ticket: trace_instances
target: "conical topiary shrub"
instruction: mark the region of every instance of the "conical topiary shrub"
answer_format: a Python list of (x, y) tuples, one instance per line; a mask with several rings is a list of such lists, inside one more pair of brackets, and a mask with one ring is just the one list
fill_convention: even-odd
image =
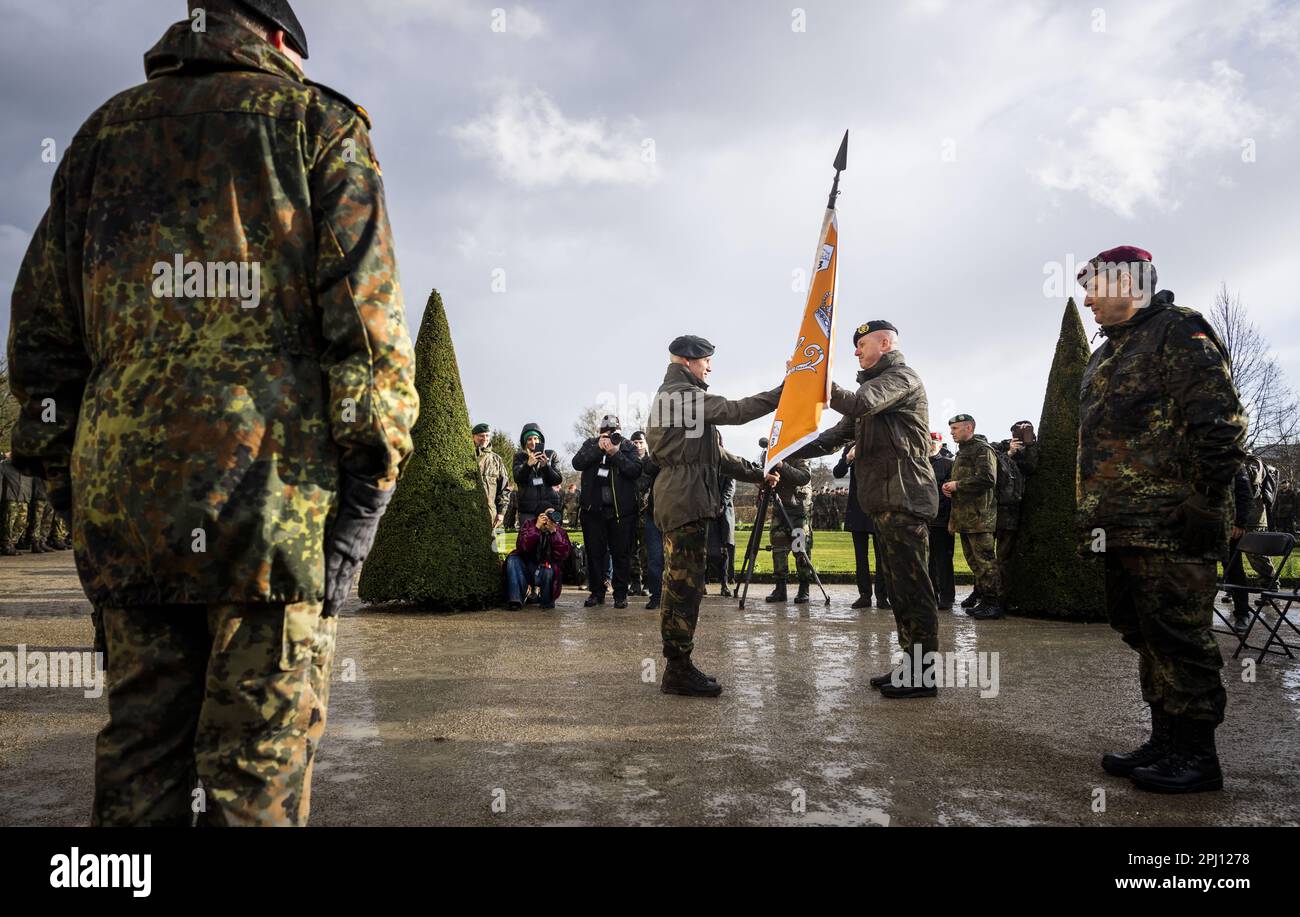
[(1013, 612), (1030, 616), (1077, 620), (1099, 620), (1104, 618), (1103, 571), (1100, 556), (1084, 558), (1078, 553), (1082, 539), (1078, 528), (1076, 483), (1081, 381), (1091, 353), (1079, 312), (1072, 297), (1067, 304), (1048, 381), (1038, 432), (1040, 457), (1036, 472), (1027, 479), (1022, 507), (1020, 528), (1010, 566), (1011, 585), (1009, 603)]
[(498, 602), (501, 583), (500, 566), (479, 474), (457, 362), (441, 297), (435, 289), (429, 296), (416, 343), (416, 387), (420, 400), (420, 415), (412, 432), (413, 448), (362, 572), (357, 593), (367, 603), (398, 602), (440, 612), (488, 607)]

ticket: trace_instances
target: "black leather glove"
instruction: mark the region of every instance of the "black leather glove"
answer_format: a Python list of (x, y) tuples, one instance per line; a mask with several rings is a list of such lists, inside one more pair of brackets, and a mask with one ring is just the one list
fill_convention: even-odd
[(332, 616), (347, 598), (357, 569), (364, 560), (373, 543), (379, 522), (396, 488), (383, 490), (344, 472), (341, 478), (338, 509), (325, 539), (325, 595), (323, 617)]
[(1222, 545), (1224, 520), (1221, 508), (1215, 505), (1207, 495), (1195, 493), (1175, 510), (1175, 521), (1181, 524), (1184, 549), (1194, 556), (1220, 552)]

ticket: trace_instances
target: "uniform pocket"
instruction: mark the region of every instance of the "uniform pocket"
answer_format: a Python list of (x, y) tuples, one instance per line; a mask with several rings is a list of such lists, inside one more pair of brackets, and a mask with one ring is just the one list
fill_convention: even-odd
[(281, 671), (296, 671), (316, 662), (321, 652), (322, 622), (321, 616), (322, 606), (318, 603), (297, 603), (284, 606), (283, 616), (280, 667)]

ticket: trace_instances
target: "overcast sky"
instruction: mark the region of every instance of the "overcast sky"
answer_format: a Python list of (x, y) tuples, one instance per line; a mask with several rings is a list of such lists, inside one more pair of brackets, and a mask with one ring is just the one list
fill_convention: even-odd
[[(307, 73), (367, 107), (386, 186), (412, 338), (431, 287), (440, 290), (447, 306), (471, 417), (517, 434), (524, 421), (540, 421), (553, 447), (571, 439), (574, 416), (606, 393), (627, 409), (646, 403), (663, 377), (669, 340), (682, 333), (702, 334), (717, 345), (710, 390), (737, 398), (777, 385), (804, 308), (795, 275), (810, 268), (839, 137), (850, 129), (849, 168), (842, 181), (836, 381), (853, 385), (852, 329), (861, 321), (886, 317), (899, 327), (901, 348), (927, 384), (935, 430), (957, 411), (972, 413), (991, 438), (1003, 438), (1012, 421), (1039, 418), (1045, 381), (1075, 264), (1114, 244), (1133, 243), (1153, 251), (1161, 282), (1185, 305), (1206, 310), (1221, 281), (1239, 294), (1282, 358), (1292, 384), (1300, 383), (1300, 313), (1295, 276), (1300, 248), (1300, 4), (1293, 2), (884, 2), (532, 2), (493, 14), (500, 0), (299, 0), (294, 5), (310, 39)], [(21, 256), (46, 204), (54, 166), (41, 161), (41, 141), (53, 137), (60, 153), (81, 122), (110, 95), (143, 80), (142, 55), (185, 10), (184, 0), (0, 0), (0, 96), (0, 290), (7, 305)], [(730, 449), (752, 457), (767, 421), (724, 432)], [(0, 333), (8, 334), (8, 306), (0, 308)]]

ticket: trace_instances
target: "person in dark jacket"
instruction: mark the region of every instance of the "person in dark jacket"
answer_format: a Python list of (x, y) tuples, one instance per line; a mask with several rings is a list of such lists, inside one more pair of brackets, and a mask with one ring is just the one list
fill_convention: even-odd
[(516, 485), (514, 510), (516, 523), (521, 532), (525, 523), (536, 518), (538, 514), (547, 508), (561, 509), (561, 500), (554, 488), (562, 483), (562, 475), (559, 468), (559, 458), (554, 451), (545, 448), (545, 437), (539, 426), (533, 422), (524, 425), (520, 437), (521, 450), (514, 455), (512, 474)]
[(939, 491), (939, 513), (930, 524), (929, 531), (930, 554), (929, 559), (929, 570), (938, 601), (938, 609), (950, 611), (955, 601), (955, 586), (954, 563), (955, 537), (948, 529), (952, 508), (951, 498), (941, 489), (951, 478), (954, 458), (944, 455), (941, 433), (932, 432), (932, 452), (930, 461)]
[(530, 589), (535, 587), (542, 609), (553, 609), (562, 591), (562, 572), (564, 564), (573, 548), (566, 533), (559, 523), (559, 511), (548, 508), (534, 519), (527, 522), (520, 529), (515, 548), (507, 558), (506, 572), (508, 608), (515, 611), (521, 608)]
[(722, 473), (719, 478), (720, 503), (719, 514), (709, 527), (708, 561), (714, 576), (721, 584), (720, 596), (730, 598), (734, 586), (735, 524), (734, 498), (736, 487), (735, 479)]
[(870, 559), (873, 549), (875, 565), (874, 588), (876, 605), (881, 608), (889, 608), (888, 587), (888, 573), (884, 564), (884, 554), (879, 538), (875, 536), (871, 518), (862, 508), (857, 499), (855, 475), (851, 474), (857, 446), (852, 444), (844, 448), (839, 460), (832, 470), (833, 477), (838, 479), (848, 476), (849, 483), (847, 504), (844, 513), (844, 528), (851, 533), (855, 555), (855, 566), (858, 597), (851, 607), (857, 609), (872, 607), (873, 577)]
[(605, 575), (612, 554), (612, 586), (615, 608), (626, 609), (630, 575), (630, 557), (639, 510), (637, 484), (642, 472), (642, 461), (636, 446), (621, 436), (619, 418), (607, 414), (601, 421), (598, 436), (587, 439), (573, 458), (573, 468), (582, 473), (581, 496), (581, 515), (584, 544), (587, 553), (589, 582), (593, 590), (584, 607), (603, 605), (605, 601)]

